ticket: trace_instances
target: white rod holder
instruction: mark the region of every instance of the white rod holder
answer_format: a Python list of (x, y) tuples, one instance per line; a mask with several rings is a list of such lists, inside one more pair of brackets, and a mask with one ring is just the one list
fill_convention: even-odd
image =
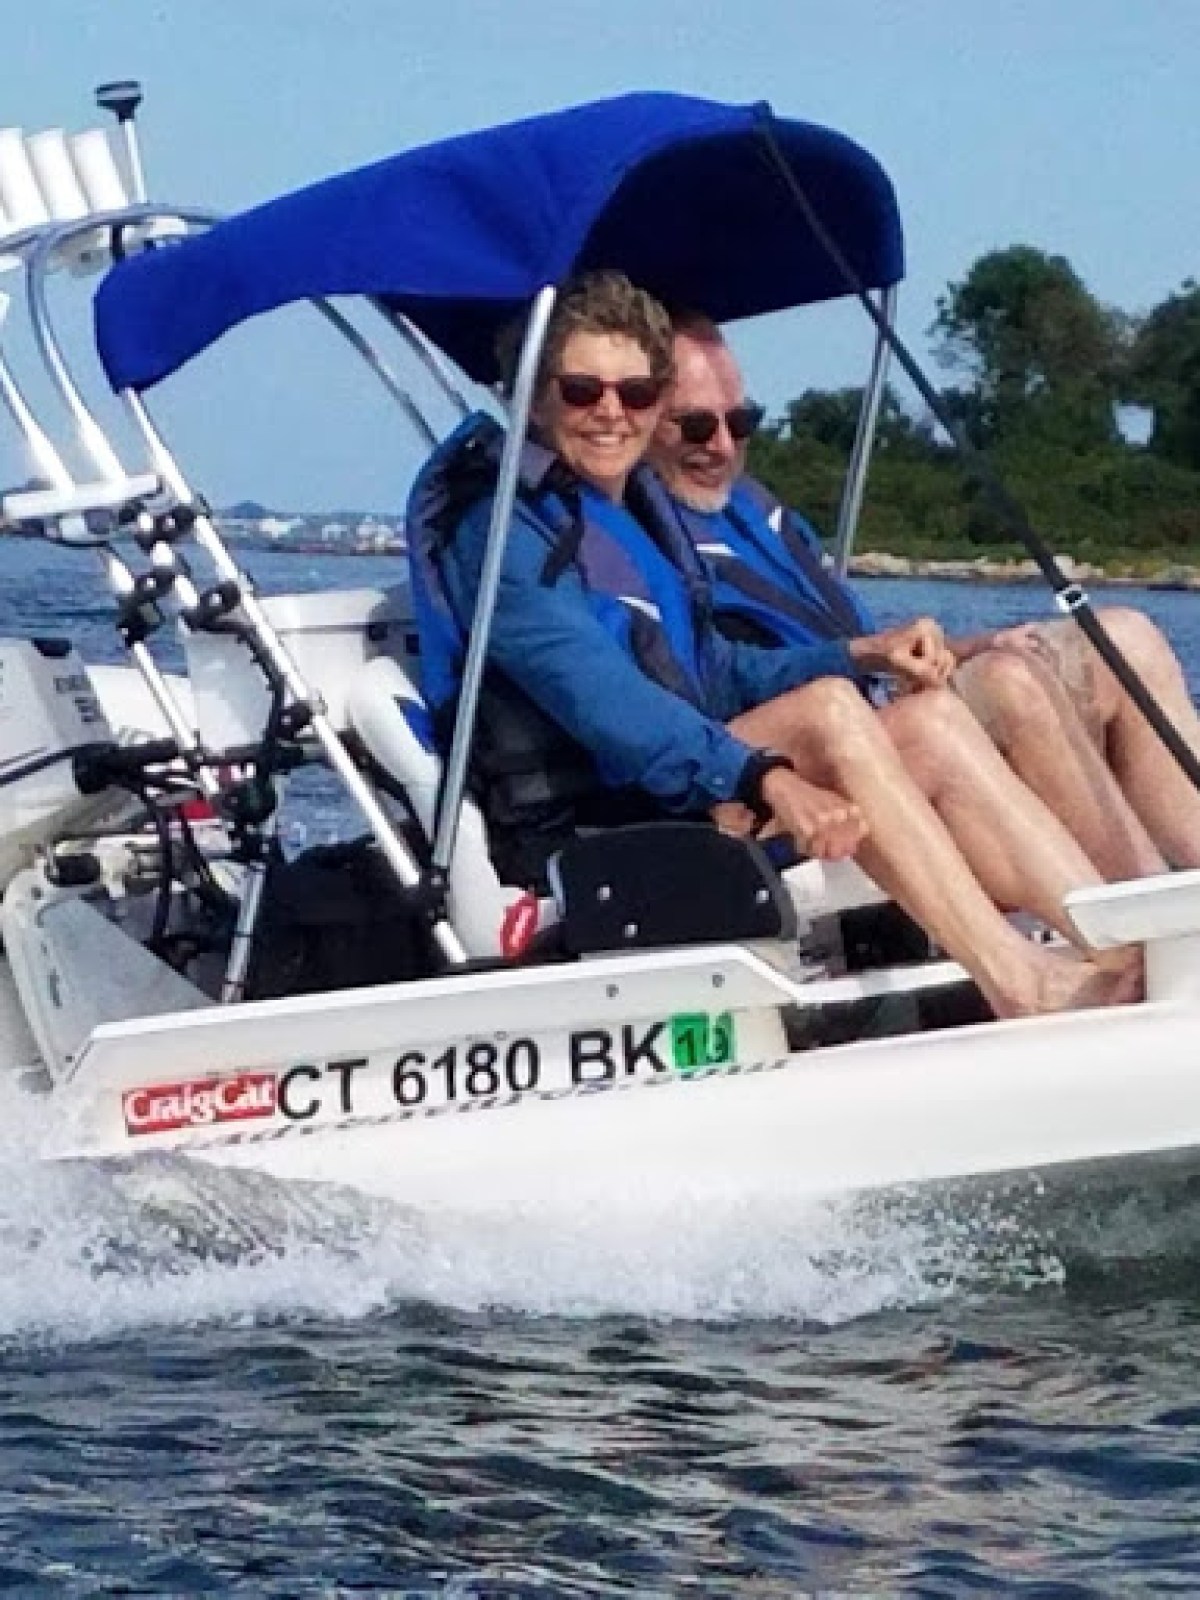
[(89, 206), (72, 161), (65, 131), (60, 128), (50, 128), (28, 136), (26, 142), (28, 157), (51, 218), (56, 221), (70, 221), (88, 215)]
[(0, 128), (0, 201), (7, 215), (9, 226), (15, 232), (39, 227), (49, 221), (49, 212), (31, 164), (22, 130), (16, 127)]
[(70, 152), (79, 181), (90, 210), (97, 212), (124, 210), (130, 203), (106, 129), (93, 128), (71, 137)]

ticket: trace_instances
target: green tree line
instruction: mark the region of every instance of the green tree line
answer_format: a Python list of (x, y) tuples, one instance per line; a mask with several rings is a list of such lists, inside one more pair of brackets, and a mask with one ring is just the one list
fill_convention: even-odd
[[(1100, 304), (1065, 258), (1020, 244), (983, 255), (939, 300), (930, 333), (938, 362), (950, 377), (940, 394), (949, 413), (993, 464), (1053, 548), (1082, 559), (1135, 572), (1172, 564), (1200, 564), (1200, 285), (1191, 279), (1142, 317)], [(955, 449), (931, 419), (906, 408), (890, 385), (885, 394), (857, 547), (921, 557), (1019, 556), (1024, 553), (969, 480)], [(752, 443), (750, 469), (827, 533), (831, 530), (857, 420), (861, 389), (801, 393)]]

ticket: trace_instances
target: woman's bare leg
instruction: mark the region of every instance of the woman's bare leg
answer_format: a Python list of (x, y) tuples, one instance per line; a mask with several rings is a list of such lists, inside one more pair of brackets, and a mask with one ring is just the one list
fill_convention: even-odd
[[(784, 749), (802, 776), (855, 802), (867, 823), (868, 835), (856, 854), (863, 868), (919, 922), (937, 943), (969, 971), (998, 1015), (1014, 1015), (1108, 1002), (1117, 996), (1118, 981), (1091, 963), (1057, 955), (1030, 944), (1001, 915), (903, 761), (876, 714), (847, 680), (827, 679), (785, 695), (735, 719), (730, 728), (747, 742)], [(1095, 871), (1076, 849), (1054, 862), (1050, 884), (1034, 884), (1031, 869), (1018, 869), (1011, 881), (1020, 882), (1028, 909), (1054, 911), (1059, 925), (1064, 922), (1060, 897), (1067, 889), (1099, 881)], [(978, 736), (1001, 768), (1004, 764), (977, 727)]]

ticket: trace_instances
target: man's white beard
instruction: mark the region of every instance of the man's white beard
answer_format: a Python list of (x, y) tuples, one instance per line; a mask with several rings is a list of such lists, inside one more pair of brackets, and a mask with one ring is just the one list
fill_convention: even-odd
[(726, 508), (731, 495), (732, 485), (710, 490), (699, 489), (681, 478), (670, 485), (672, 495), (685, 506), (700, 513), (709, 515), (722, 513)]

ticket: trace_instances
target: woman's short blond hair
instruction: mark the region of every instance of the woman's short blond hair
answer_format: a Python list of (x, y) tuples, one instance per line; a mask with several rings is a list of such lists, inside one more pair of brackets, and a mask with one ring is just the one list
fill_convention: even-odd
[[(539, 370), (538, 390), (558, 371), (563, 349), (572, 335), (578, 332), (622, 335), (632, 340), (647, 354), (651, 375), (666, 387), (673, 375), (673, 334), (671, 320), (666, 310), (650, 293), (635, 286), (623, 272), (599, 268), (568, 282), (560, 292), (548, 323)], [(511, 388), (524, 325), (523, 321), (506, 326), (497, 342), (497, 352), (506, 388)]]

